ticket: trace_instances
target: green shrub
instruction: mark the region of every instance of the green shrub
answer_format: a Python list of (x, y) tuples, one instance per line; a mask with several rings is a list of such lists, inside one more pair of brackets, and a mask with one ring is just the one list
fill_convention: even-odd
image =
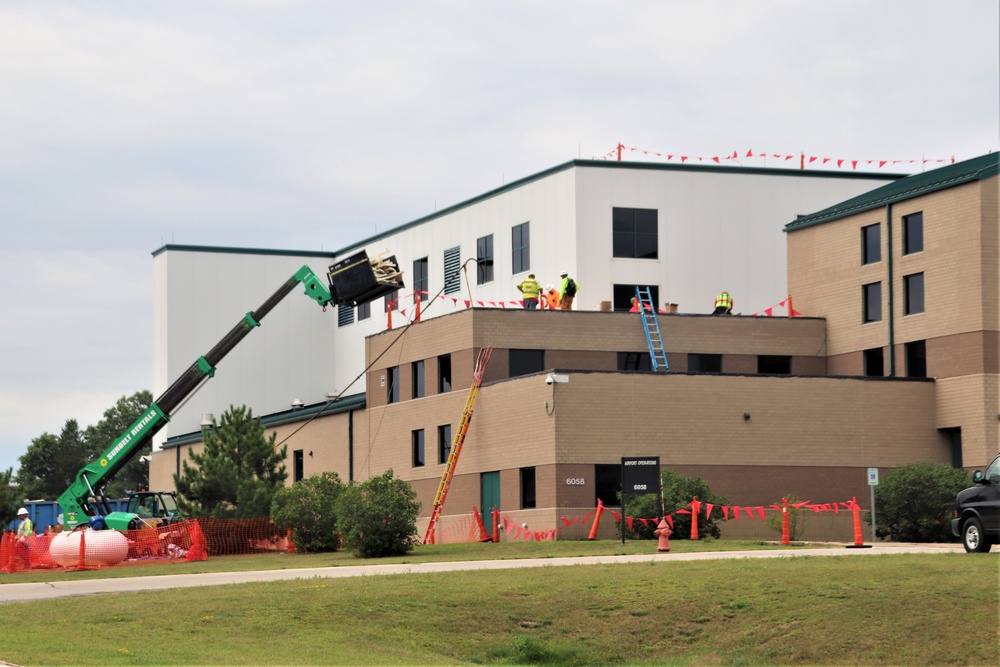
[[(801, 499), (792, 494), (786, 494), (783, 498), (787, 499), (788, 509), (789, 539), (793, 541), (800, 539), (804, 532), (812, 513), (811, 510), (804, 510), (793, 506), (794, 504), (802, 502)], [(768, 515), (765, 522), (767, 526), (781, 534), (783, 530), (783, 512), (779, 512)]]
[[(699, 537), (720, 538), (721, 532), (714, 518), (705, 519), (704, 505), (708, 503), (719, 505), (728, 504), (728, 500), (723, 497), (713, 494), (708, 484), (700, 478), (685, 476), (664, 468), (660, 473), (665, 511), (669, 514), (673, 514), (673, 533), (670, 539), (690, 539), (691, 529), (691, 514), (677, 514), (678, 509), (686, 509), (695, 496), (702, 504), (698, 519)], [(627, 515), (636, 518), (654, 519), (660, 516), (660, 498), (652, 494), (627, 496), (625, 509)], [(633, 523), (632, 530), (625, 533), (629, 539), (654, 539), (653, 531), (656, 525), (644, 525), (636, 519)], [(621, 530), (620, 522), (617, 522), (619, 534)]]
[(416, 520), (421, 505), (415, 500), (416, 494), (406, 481), (394, 478), (391, 468), (382, 475), (371, 478), (360, 484), (353, 482), (344, 489), (337, 504), (341, 531), (347, 548), (358, 557), (366, 558), (405, 555), (418, 543)]
[[(965, 470), (947, 465), (935, 465), (928, 462), (918, 462), (893, 469), (884, 475), (875, 488), (875, 517), (877, 537), (902, 542), (946, 542), (952, 540), (950, 525), (957, 493), (969, 485), (969, 475)], [(866, 521), (871, 524), (871, 515), (867, 512)]]
[(336, 473), (327, 472), (300, 480), (291, 486), (280, 489), (272, 501), (271, 518), (282, 531), (291, 530), (296, 550), (304, 552), (336, 552), (339, 544), (337, 501), (346, 487)]

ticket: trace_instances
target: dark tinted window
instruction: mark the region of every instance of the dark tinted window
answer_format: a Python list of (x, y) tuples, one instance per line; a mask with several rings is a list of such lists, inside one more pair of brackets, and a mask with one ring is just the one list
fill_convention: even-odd
[(688, 372), (720, 373), (722, 370), (722, 354), (702, 354), (692, 353), (688, 355)]
[(514, 377), (539, 372), (545, 369), (544, 362), (544, 350), (535, 350), (511, 349), (509, 352), (509, 376)]
[(880, 228), (879, 224), (867, 226), (862, 228), (862, 263), (865, 264), (875, 263), (881, 261)]
[(521, 489), (520, 498), (520, 505), (521, 509), (530, 509), (536, 507), (536, 476), (534, 467), (520, 468), (520, 485)]
[(916, 341), (905, 344), (906, 368), (907, 377), (927, 377), (927, 366), (925, 341)]
[(919, 273), (906, 276), (904, 276), (905, 312), (906, 315), (915, 314), (924, 312), (924, 273)]
[(512, 274), (515, 274), (530, 270), (530, 246), (529, 223), (527, 222), (512, 227)]
[(863, 372), (865, 376), (880, 377), (884, 376), (884, 353), (882, 347), (864, 350), (864, 367)]
[(493, 235), (491, 235), (477, 239), (477, 284), (484, 284), (494, 281)]
[(617, 369), (620, 371), (652, 371), (651, 357), (648, 352), (617, 352)]
[(450, 355), (442, 355), (438, 357), (438, 393), (446, 393), (451, 391), (452, 385), (451, 359)]
[(428, 258), (424, 258), (413, 261), (413, 284), (414, 294), (419, 296), (419, 301), (425, 301), (429, 298), (428, 291)]
[(865, 323), (881, 321), (881, 283), (871, 283), (863, 286), (863, 322)]
[(632, 258), (654, 259), (658, 258), (658, 211), (653, 209), (613, 208), (612, 224), (613, 232), (613, 257)]
[(421, 467), (425, 465), (425, 448), (424, 431), (421, 429), (412, 431), (411, 437), (412, 455), (412, 463), (413, 467)]
[(903, 217), (903, 234), (904, 254), (910, 254), (920, 252), (924, 250), (923, 237), (923, 220), (922, 211)]
[(791, 373), (791, 357), (786, 355), (758, 355), (758, 373), (763, 374), (779, 374), (786, 375)]

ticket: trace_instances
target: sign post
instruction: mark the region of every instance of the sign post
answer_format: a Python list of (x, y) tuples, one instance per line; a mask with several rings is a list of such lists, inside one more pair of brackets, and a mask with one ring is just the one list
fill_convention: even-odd
[(622, 457), (622, 543), (625, 544), (626, 534), (626, 495), (651, 494), (661, 495), (660, 480), (660, 469), (659, 456), (653, 457)]
[(875, 543), (876, 539), (876, 526), (875, 503), (875, 488), (878, 484), (878, 467), (873, 468), (871, 467), (867, 469), (868, 481), (871, 493), (871, 507), (872, 529), (872, 542)]

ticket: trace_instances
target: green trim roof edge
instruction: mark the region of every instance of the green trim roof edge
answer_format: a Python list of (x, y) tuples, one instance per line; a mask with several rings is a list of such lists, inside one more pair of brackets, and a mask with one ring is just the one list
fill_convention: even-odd
[(945, 189), (968, 183), (986, 180), (1000, 175), (1000, 153), (990, 153), (985, 155), (903, 178), (896, 182), (884, 185), (869, 192), (844, 201), (828, 208), (802, 217), (785, 225), (784, 231), (789, 232), (839, 219)]
[(780, 168), (730, 166), (695, 164), (671, 164), (583, 159), (574, 159), (509, 183), (471, 198), (351, 244), (333, 252), (317, 252), (282, 250), (166, 244), (152, 253), (154, 257), (168, 250), (191, 252), (217, 252), (233, 254), (250, 254), (288, 256), (320, 256), (334, 258), (352, 254), (365, 246), (436, 219), (572, 168), (592, 168), (690, 172), (707, 172), (719, 174), (747, 174), (751, 175), (873, 180), (906, 179), (906, 174), (842, 172)]
[[(315, 416), (326, 416), (366, 408), (366, 393), (360, 393), (343, 397), (333, 403), (323, 402), (305, 406), (299, 409), (281, 411), (260, 418), (261, 425), (267, 428), (297, 422), (305, 421)], [(200, 431), (183, 434), (169, 438), (163, 443), (163, 450), (202, 441), (201, 432)]]

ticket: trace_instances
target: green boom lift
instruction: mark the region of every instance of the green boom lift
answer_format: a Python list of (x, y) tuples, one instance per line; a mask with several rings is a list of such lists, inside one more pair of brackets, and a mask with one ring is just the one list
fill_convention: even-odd
[(72, 529), (96, 515), (103, 515), (108, 528), (122, 530), (140, 527), (144, 513), (138, 512), (142, 499), (155, 511), (152, 518), (168, 523), (177, 518), (176, 503), (172, 493), (158, 492), (144, 492), (132, 495), (126, 512), (113, 511), (103, 493), (103, 487), (167, 422), (172, 414), (182, 406), (215, 372), (216, 366), (251, 331), (258, 326), (263, 318), (299, 284), (305, 286), (305, 294), (324, 308), (330, 304), (353, 306), (368, 302), (403, 287), (402, 276), (394, 256), (369, 258), (363, 250), (329, 267), (328, 284), (324, 285), (308, 266), (303, 266), (255, 311), (248, 312), (238, 324), (204, 356), (200, 357), (122, 434), (98, 458), (80, 470), (71, 486), (57, 500), (63, 512), (63, 523), (67, 529)]

